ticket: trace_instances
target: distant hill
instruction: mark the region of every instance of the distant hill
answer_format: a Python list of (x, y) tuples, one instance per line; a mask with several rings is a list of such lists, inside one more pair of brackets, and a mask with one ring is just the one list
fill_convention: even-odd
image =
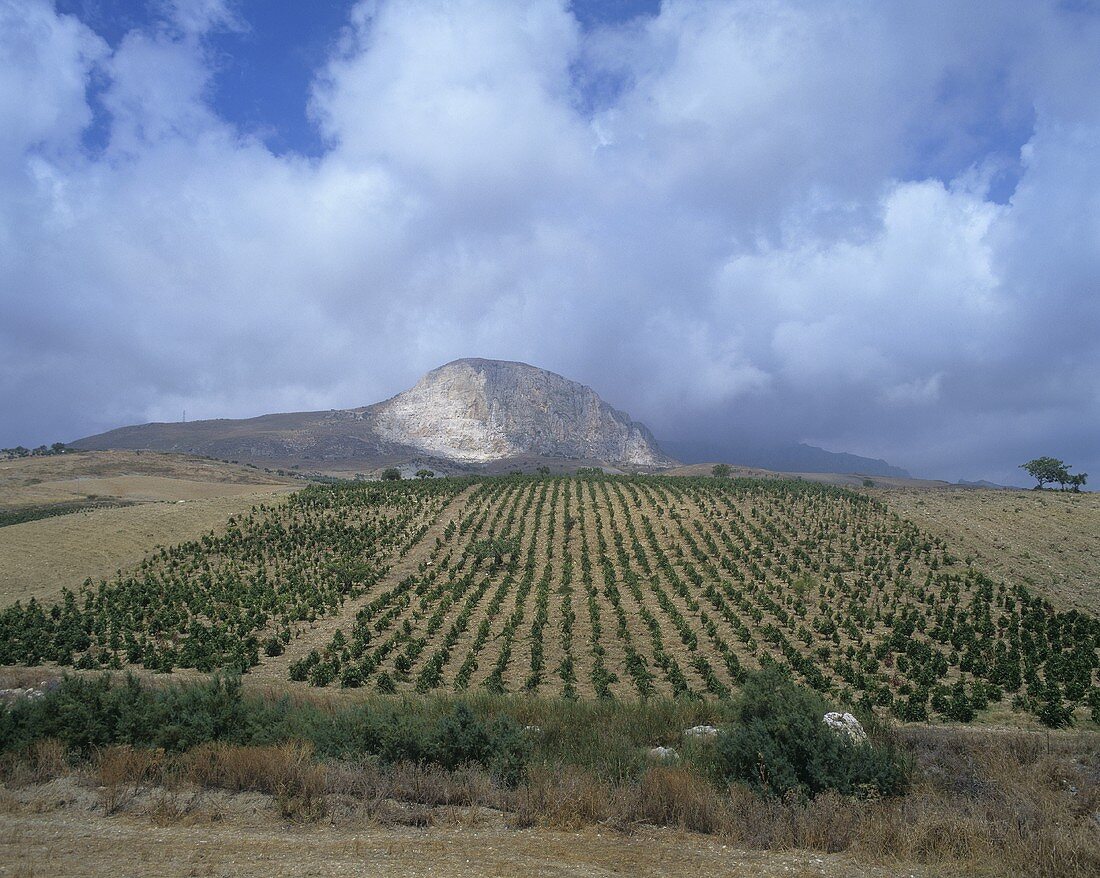
[(647, 427), (605, 403), (592, 389), (551, 372), (521, 363), (481, 359), (460, 359), (426, 373), (413, 388), (382, 402), (354, 409), (276, 414), (241, 420), (222, 419), (181, 423), (157, 423), (125, 427), (69, 443), (77, 449), (145, 449), (206, 455), (219, 458), (321, 470), (369, 469), (413, 462), (446, 471), (451, 467), (473, 469), (514, 461), (530, 464), (532, 458), (648, 469), (670, 466), (676, 462), (662, 451)]
[(724, 461), (732, 464), (781, 472), (816, 473), (858, 473), (864, 475), (903, 478), (911, 478), (908, 472), (885, 461), (842, 452), (831, 452), (806, 444), (763, 446), (750, 446), (717, 442), (701, 442), (662, 440), (662, 446), (669, 453), (687, 464)]

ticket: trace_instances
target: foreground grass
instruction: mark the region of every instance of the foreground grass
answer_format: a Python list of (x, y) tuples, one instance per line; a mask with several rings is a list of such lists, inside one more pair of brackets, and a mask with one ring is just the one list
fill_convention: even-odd
[[(909, 756), (915, 773), (906, 796), (770, 795), (717, 778), (715, 743), (685, 739), (683, 730), (704, 722), (730, 728), (735, 707), (729, 702), (660, 701), (632, 704), (506, 697), (362, 697), (353, 706), (333, 699), (244, 696), (230, 680), (215, 684), (160, 688), (152, 702), (138, 683), (103, 688), (104, 701), (55, 693), (2, 711), (0, 780), (13, 791), (67, 777), (94, 792), (103, 814), (145, 814), (159, 826), (195, 819), (194, 804), (205, 790), (268, 795), (272, 816), (291, 821), (362, 818), (374, 822), (428, 825), (459, 809), (494, 809), (513, 827), (572, 829), (596, 825), (628, 833), (640, 825), (666, 826), (720, 836), (724, 842), (746, 849), (842, 852), (865, 862), (917, 864), (970, 874), (1093, 875), (1100, 871), (1100, 735), (1088, 732), (1039, 733), (916, 726), (872, 732), (879, 748), (893, 741)], [(655, 763), (645, 753), (654, 744), (676, 746), (680, 758), (675, 764)]]

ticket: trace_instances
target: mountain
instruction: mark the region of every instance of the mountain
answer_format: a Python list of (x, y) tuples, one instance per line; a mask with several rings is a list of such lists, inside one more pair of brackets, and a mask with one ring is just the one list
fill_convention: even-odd
[(662, 440), (662, 445), (667, 451), (686, 463), (724, 462), (782, 472), (823, 473), (855, 473), (872, 476), (911, 478), (908, 472), (883, 460), (864, 457), (844, 452), (831, 452), (804, 443), (772, 446), (751, 446), (733, 443), (709, 442), (683, 442)]
[(481, 468), (495, 463), (536, 458), (654, 469), (676, 463), (662, 452), (648, 428), (605, 403), (592, 389), (551, 372), (521, 363), (481, 359), (460, 359), (426, 373), (414, 387), (387, 400), (359, 408), (318, 412), (273, 414), (250, 419), (148, 424), (121, 428), (69, 443), (78, 450), (141, 449), (190, 453), (283, 466), (341, 470), (420, 462), (444, 461), (466, 468)]

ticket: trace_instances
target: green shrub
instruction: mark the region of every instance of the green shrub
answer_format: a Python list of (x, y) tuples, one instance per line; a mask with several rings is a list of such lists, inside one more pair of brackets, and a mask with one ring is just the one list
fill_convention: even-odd
[(516, 785), (525, 774), (528, 748), (521, 729), (511, 718), (503, 715), (489, 725), (476, 717), (467, 705), (459, 704), (451, 714), (442, 717), (435, 731), (432, 751), (433, 761), (451, 770), (467, 763), (475, 763), (485, 766), (507, 784)]
[(309, 743), (319, 757), (339, 758), (376, 757), (381, 763), (432, 763), (451, 770), (467, 764), (477, 764), (511, 786), (523, 779), (531, 753), (522, 731), (514, 719), (503, 715), (491, 721), (461, 702), (441, 713), (429, 702), (419, 704), (386, 699), (370, 705), (323, 711), (309, 704), (293, 705), (287, 697), (275, 702), (243, 695), (238, 677), (216, 676), (205, 682), (161, 687), (143, 687), (132, 675), (116, 686), (105, 676), (98, 678), (64, 678), (56, 688), (39, 699), (0, 704), (0, 753), (20, 750), (44, 738), (57, 739), (68, 749), (87, 756), (97, 749), (120, 744), (179, 752), (210, 742), (265, 746), (297, 742)]
[(885, 795), (903, 794), (908, 784), (909, 764), (891, 743), (855, 744), (832, 731), (823, 721), (823, 716), (831, 707), (814, 691), (796, 685), (783, 670), (773, 667), (747, 675), (742, 689), (733, 704), (736, 727), (719, 735), (716, 746), (715, 769), (722, 780), (743, 782), (766, 793), (781, 796), (790, 792), (810, 797), (829, 790), (846, 795), (861, 795), (873, 792)]

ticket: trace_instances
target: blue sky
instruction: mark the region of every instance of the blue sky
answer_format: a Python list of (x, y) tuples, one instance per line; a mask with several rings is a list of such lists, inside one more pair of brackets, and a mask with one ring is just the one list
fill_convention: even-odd
[(130, 422), (211, 417), (361, 405), (390, 396), (436, 365), (466, 355), (525, 360), (583, 381), (669, 439), (797, 442), (883, 458), (921, 475), (1019, 481), (1019, 462), (1048, 453), (1100, 474), (1100, 103), (1100, 6), (1080, 1), (869, 3), (852, 0), (680, 0), (570, 4), (564, 0), (419, 0), (283, 4), (220, 0), (0, 0), (0, 308), (0, 446), (67, 440)]
[[(312, 81), (334, 49), (356, 0), (320, 0), (282, 3), (266, 0), (239, 0), (228, 5), (233, 19), (211, 30), (203, 39), (214, 71), (209, 100), (220, 116), (244, 131), (258, 132), (272, 150), (278, 153), (289, 151), (314, 156), (324, 153), (325, 145), (307, 111)], [(57, 11), (75, 16), (116, 48), (128, 32), (137, 29), (151, 30), (171, 25), (171, 7), (156, 0), (57, 0)], [(581, 0), (570, 7), (582, 26), (590, 29), (627, 22), (640, 16), (651, 16), (659, 10), (659, 0)], [(103, 148), (108, 123), (102, 118), (86, 132), (86, 142), (91, 149)], [(100, 117), (106, 113), (98, 106)]]

